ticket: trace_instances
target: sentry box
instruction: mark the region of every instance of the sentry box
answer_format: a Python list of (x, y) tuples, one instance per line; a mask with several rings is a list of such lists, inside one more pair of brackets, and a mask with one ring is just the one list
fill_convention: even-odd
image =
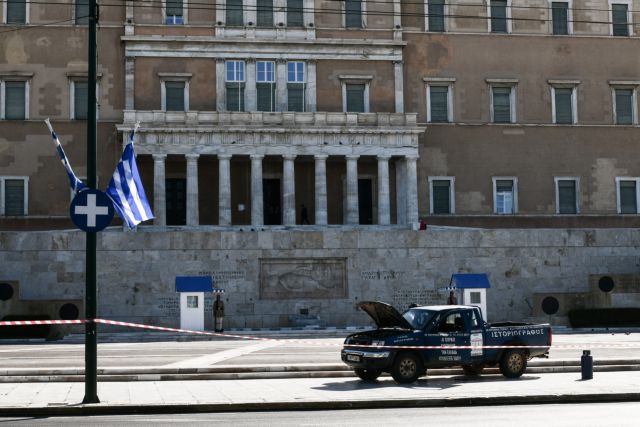
[(459, 304), (466, 305), (476, 306), (480, 308), (485, 322), (487, 321), (487, 309), (486, 290), (490, 287), (490, 283), (486, 274), (461, 274), (452, 274), (448, 290), (454, 290), (458, 295)]
[(180, 293), (180, 328), (199, 331), (204, 331), (204, 310), (205, 306), (204, 301), (204, 292), (225, 292), (221, 289), (213, 289), (213, 281), (211, 276), (178, 276), (176, 279), (176, 292)]

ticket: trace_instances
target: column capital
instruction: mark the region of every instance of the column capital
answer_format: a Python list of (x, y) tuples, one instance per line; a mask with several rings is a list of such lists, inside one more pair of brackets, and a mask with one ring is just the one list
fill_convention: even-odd
[(329, 156), (325, 154), (316, 154), (315, 156), (314, 154), (314, 159), (317, 160), (326, 160)]
[(152, 159), (153, 157), (154, 161), (163, 161), (166, 159), (167, 155), (168, 154), (160, 153), (156, 153), (152, 154)]
[(294, 154), (284, 154), (282, 156), (284, 160), (296, 160), (294, 159), (298, 156)]
[(217, 154), (217, 156), (218, 160), (228, 160), (232, 158), (232, 154), (228, 154), (225, 153), (221, 154)]
[(358, 160), (360, 156), (360, 155), (352, 154), (345, 155), (345, 157), (348, 160)]
[(262, 160), (264, 157), (264, 155), (260, 154), (251, 154), (250, 156), (251, 160)]
[(384, 154), (382, 155), (378, 155), (376, 156), (378, 161), (389, 161), (391, 157), (392, 156), (388, 154)]
[(192, 153), (188, 153), (190, 154), (185, 154), (185, 159), (186, 157), (187, 161), (197, 161), (200, 156), (200, 154)]
[(226, 61), (226, 59), (224, 58), (215, 58), (216, 63), (224, 64)]
[(277, 60), (276, 58), (276, 63), (281, 64), (286, 64), (288, 61), (288, 59), (284, 58), (278, 58)]
[(420, 156), (416, 154), (412, 154), (410, 155), (406, 155), (404, 156), (407, 161), (417, 161), (419, 157)]

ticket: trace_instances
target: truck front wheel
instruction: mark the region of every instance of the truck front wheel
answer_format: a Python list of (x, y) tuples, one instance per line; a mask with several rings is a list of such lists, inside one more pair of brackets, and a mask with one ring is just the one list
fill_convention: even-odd
[(364, 381), (374, 381), (381, 375), (382, 371), (378, 369), (355, 368), (354, 370), (357, 376)]
[(421, 362), (417, 356), (413, 353), (406, 352), (398, 355), (395, 359), (391, 370), (391, 374), (395, 381), (399, 383), (412, 383), (416, 381), (422, 372), (422, 367)]
[(525, 352), (522, 350), (516, 349), (512, 349), (504, 352), (499, 364), (500, 371), (506, 378), (518, 378), (525, 372), (527, 364), (527, 358)]

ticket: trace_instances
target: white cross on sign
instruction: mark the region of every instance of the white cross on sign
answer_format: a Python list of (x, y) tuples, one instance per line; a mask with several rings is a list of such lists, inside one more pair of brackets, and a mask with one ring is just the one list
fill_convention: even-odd
[(96, 227), (96, 219), (97, 215), (109, 215), (109, 210), (107, 206), (97, 206), (96, 201), (96, 194), (87, 194), (87, 206), (75, 206), (75, 214), (87, 215), (87, 227)]

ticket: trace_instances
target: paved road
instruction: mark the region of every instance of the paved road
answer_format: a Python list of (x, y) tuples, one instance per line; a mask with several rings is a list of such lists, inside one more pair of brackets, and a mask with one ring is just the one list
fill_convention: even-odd
[[(308, 364), (340, 363), (339, 352), (343, 338), (310, 338), (298, 343), (283, 341), (253, 341), (217, 338), (211, 341), (119, 343), (107, 343), (98, 345), (98, 367), (203, 367), (222, 365)], [(84, 344), (65, 344), (55, 343), (17, 344), (0, 344), (0, 357), (3, 369), (18, 368), (80, 368), (84, 366)], [(553, 335), (553, 347), (550, 354), (550, 358), (579, 360), (583, 349), (602, 346), (621, 346), (623, 347), (592, 348), (593, 359), (640, 358), (640, 333), (633, 334), (605, 334)], [(564, 348), (571, 345), (575, 348)]]
[(275, 412), (241, 412), (206, 414), (148, 415), (36, 418), (27, 417), (0, 418), (0, 424), (20, 426), (119, 426), (123, 425), (132, 426), (142, 425), (165, 426), (183, 425), (198, 426), (220, 425), (249, 426), (275, 425), (280, 426), (363, 426), (380, 425), (389, 426), (426, 425), (455, 427), (459, 426), (490, 427), (513, 426), (516, 419), (518, 427), (539, 427), (543, 426), (566, 427), (587, 427), (591, 426), (606, 427), (638, 426), (637, 415), (640, 411), (640, 403), (571, 404), (553, 405), (521, 405), (476, 407), (376, 409), (362, 410)]

